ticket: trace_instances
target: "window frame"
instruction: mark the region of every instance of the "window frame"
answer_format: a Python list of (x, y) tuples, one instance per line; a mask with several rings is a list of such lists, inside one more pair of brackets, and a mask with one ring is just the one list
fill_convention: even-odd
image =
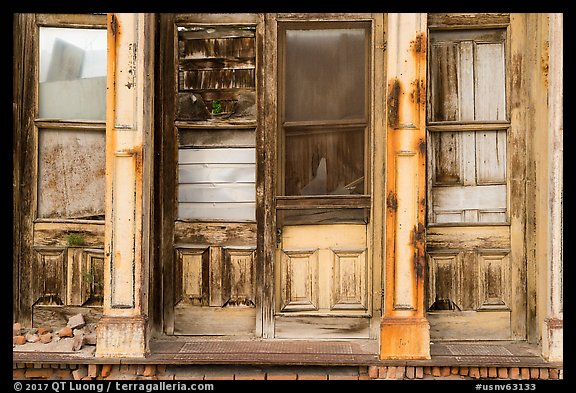
[(510, 183), (512, 174), (511, 161), (514, 154), (510, 146), (512, 125), (511, 108), (512, 83), (511, 78), (511, 40), (509, 15), (504, 14), (500, 15), (496, 14), (489, 17), (489, 23), (485, 22), (481, 16), (472, 19), (466, 22), (462, 22), (457, 18), (453, 18), (449, 15), (439, 14), (434, 14), (429, 21), (428, 48), (431, 48), (431, 37), (434, 32), (454, 32), (465, 31), (473, 34), (483, 30), (492, 30), (499, 29), (503, 30), (504, 42), (504, 63), (505, 79), (504, 83), (505, 97), (506, 120), (432, 121), (432, 96), (431, 87), (432, 79), (431, 50), (427, 54), (427, 73), (428, 87), (427, 92), (426, 137), (430, 142), (434, 133), (445, 132), (461, 132), (506, 131), (506, 219), (502, 222), (457, 222), (439, 223), (435, 222), (434, 217), (432, 190), (433, 186), (433, 158), (432, 143), (427, 144), (427, 206), (426, 219), (428, 227), (466, 227), (511, 226), (511, 187)]
[(33, 223), (94, 223), (103, 224), (105, 219), (103, 213), (101, 218), (78, 219), (65, 217), (47, 218), (38, 216), (39, 188), (39, 138), (40, 130), (44, 129), (51, 130), (99, 132), (106, 134), (106, 120), (84, 120), (43, 118), (38, 116), (39, 110), (39, 76), (40, 54), (40, 28), (50, 28), (107, 29), (106, 14), (36, 14), (33, 34), (34, 52), (32, 58), (34, 63), (26, 65), (26, 72), (34, 78), (33, 118), (31, 128), (33, 139), (33, 158), (35, 163), (33, 172), (35, 180), (31, 183), (34, 200), (32, 206)]
[[(370, 209), (371, 187), (371, 137), (374, 119), (372, 98), (371, 94), (373, 81), (372, 68), (373, 54), (372, 43), (374, 34), (371, 19), (343, 20), (336, 18), (301, 19), (287, 18), (278, 18), (277, 35), (278, 76), (277, 89), (278, 110), (277, 121), (277, 159), (278, 179), (276, 183), (276, 209), (336, 208), (359, 208)], [(363, 29), (365, 33), (365, 94), (364, 117), (363, 121), (355, 120), (348, 120), (336, 121), (332, 120), (322, 121), (285, 121), (285, 73), (286, 69), (285, 52), (286, 31), (293, 29), (318, 30), (331, 29)], [(286, 144), (286, 128), (296, 129), (304, 127), (309, 127), (321, 129), (332, 126), (347, 128), (364, 127), (364, 192), (359, 195), (326, 195), (292, 196), (285, 195), (286, 178), (285, 174), (286, 156), (285, 152)]]

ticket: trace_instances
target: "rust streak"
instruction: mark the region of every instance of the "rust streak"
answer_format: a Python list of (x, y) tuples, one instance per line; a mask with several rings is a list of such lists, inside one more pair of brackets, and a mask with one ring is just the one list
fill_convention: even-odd
[(397, 210), (398, 204), (397, 198), (394, 192), (392, 191), (390, 191), (387, 198), (387, 206), (390, 210), (395, 212)]
[(389, 92), (387, 102), (387, 111), (388, 123), (391, 128), (397, 128), (399, 124), (399, 108), (401, 88), (399, 78), (395, 78), (394, 80), (389, 82), (388, 90)]

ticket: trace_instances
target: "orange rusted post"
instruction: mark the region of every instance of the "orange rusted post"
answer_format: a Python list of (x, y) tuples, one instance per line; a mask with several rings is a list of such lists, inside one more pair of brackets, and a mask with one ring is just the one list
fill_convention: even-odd
[(426, 138), (425, 119), (426, 97), (426, 14), (413, 13), (409, 14), (388, 14), (387, 43), (387, 94), (386, 109), (387, 119), (386, 166), (385, 287), (383, 316), (381, 322), (380, 359), (430, 359), (429, 324), (425, 317), (424, 302), (426, 182)]
[(106, 193), (104, 295), (103, 316), (97, 326), (97, 338), (96, 357), (144, 357), (147, 351), (146, 326), (146, 281), (148, 261), (147, 249), (150, 203), (147, 197), (150, 177), (151, 143), (152, 83), (146, 72), (150, 69), (153, 38), (153, 20), (149, 14), (108, 14), (108, 65), (106, 131)]

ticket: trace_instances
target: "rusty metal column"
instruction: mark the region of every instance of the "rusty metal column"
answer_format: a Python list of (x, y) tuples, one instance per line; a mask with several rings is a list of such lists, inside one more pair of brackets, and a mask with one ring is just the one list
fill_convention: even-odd
[(147, 351), (147, 299), (148, 249), (150, 210), (150, 169), (152, 138), (151, 126), (153, 88), (149, 72), (153, 54), (153, 20), (151, 14), (108, 14), (108, 64), (106, 138), (106, 209), (105, 232), (104, 314), (97, 326), (97, 338), (96, 357), (144, 357)]
[(550, 206), (550, 211), (548, 227), (548, 243), (549, 255), (547, 299), (548, 305), (547, 315), (544, 321), (542, 340), (542, 355), (550, 361), (563, 361), (563, 300), (562, 296), (563, 286), (563, 235), (562, 231), (563, 223), (563, 117), (563, 14), (549, 14), (549, 39), (548, 100), (548, 140), (549, 174), (548, 199)]
[(424, 252), (426, 193), (426, 139), (425, 118), (426, 96), (426, 14), (414, 13), (388, 14), (387, 43), (387, 85), (386, 194), (386, 223), (385, 227), (386, 247), (384, 306), (380, 336), (380, 359), (429, 359), (429, 324), (425, 317), (424, 302), (424, 275), (425, 257)]

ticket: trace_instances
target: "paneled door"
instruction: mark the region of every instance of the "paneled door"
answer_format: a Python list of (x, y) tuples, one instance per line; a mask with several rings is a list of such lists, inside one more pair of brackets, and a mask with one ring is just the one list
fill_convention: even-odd
[(519, 175), (521, 169), (509, 164), (522, 152), (521, 144), (510, 144), (517, 136), (512, 136), (508, 105), (507, 28), (489, 29), (433, 30), (430, 35), (429, 60), (428, 161), (427, 294), (428, 319), (431, 325), (431, 339), (510, 339), (523, 337), (525, 309), (525, 260), (513, 250), (523, 245), (512, 242), (512, 234), (515, 229), (511, 224), (511, 215), (518, 212), (518, 203), (512, 203), (518, 196), (510, 195), (510, 181)]
[(162, 14), (160, 18), (160, 71), (158, 80), (161, 100), (162, 138), (162, 163), (159, 181), (161, 193), (162, 239), (161, 259), (163, 264), (164, 332), (171, 335), (254, 335), (256, 327), (255, 272), (256, 229), (255, 214), (256, 206), (255, 169), (256, 89), (257, 15)]
[(369, 338), (373, 336), (373, 271), (371, 251), (371, 168), (373, 150), (371, 144), (373, 130), (371, 61), (373, 52), (373, 20), (319, 21), (283, 20), (278, 16), (277, 33), (278, 79), (277, 152), (277, 167), (275, 204), (276, 224), (274, 338)]
[(106, 77), (107, 39), (105, 15), (15, 14), (16, 50), (14, 78), (21, 78), (15, 93), (15, 130), (14, 163), (16, 184), (14, 188), (15, 212), (19, 216), (15, 223), (15, 271), (19, 276), (15, 283), (19, 320), (26, 326), (65, 326), (70, 315), (82, 313), (87, 323), (94, 323), (102, 316), (104, 261), (104, 241)]

